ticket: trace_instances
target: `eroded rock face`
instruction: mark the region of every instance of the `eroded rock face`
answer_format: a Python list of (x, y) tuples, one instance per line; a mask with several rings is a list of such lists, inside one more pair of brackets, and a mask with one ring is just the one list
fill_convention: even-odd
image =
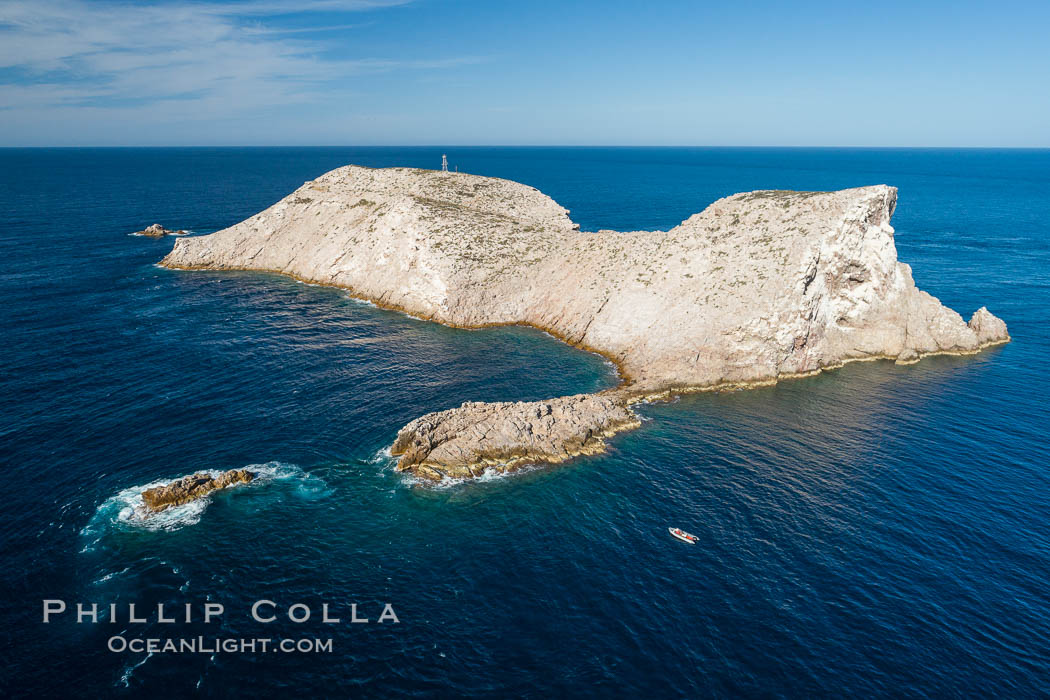
[(164, 228), (161, 224), (155, 223), (134, 234), (151, 237), (161, 237), (169, 235), (181, 235), (187, 233), (183, 230), (171, 230)]
[(1009, 336), (1005, 322), (989, 312), (986, 307), (981, 306), (973, 315), (967, 325), (975, 334), (982, 347), (1008, 341)]
[[(968, 322), (914, 285), (910, 267), (898, 261), (890, 219), (898, 198), (896, 188), (880, 185), (833, 192), (760, 191), (724, 197), (669, 231), (580, 232), (565, 209), (535, 189), (519, 183), (464, 174), (399, 168), (375, 169), (347, 166), (319, 177), (261, 213), (214, 235), (179, 239), (163, 264), (173, 268), (266, 270), (290, 274), (307, 281), (346, 287), (358, 296), (445, 324), (472, 327), (494, 324), (525, 324), (544, 329), (574, 344), (598, 351), (616, 362), (625, 375), (625, 391), (650, 396), (664, 392), (772, 382), (861, 359), (886, 358), (908, 363), (934, 353), (969, 353), (1009, 339), (1004, 323), (983, 308)], [(463, 447), (459, 464), (471, 472), (469, 460), (488, 451)], [(446, 449), (468, 444), (464, 437)], [(452, 456), (439, 463), (452, 469)]]
[(397, 468), (431, 480), (439, 480), (445, 477), (460, 478), (477, 476), (490, 467), (501, 471), (512, 470), (524, 464), (564, 462), (578, 455), (599, 453), (604, 447), (604, 438), (639, 425), (637, 417), (626, 405), (625, 397), (610, 393), (594, 395), (583, 394), (536, 402), (505, 402), (497, 403), (467, 402), (456, 408), (424, 415), (402, 428), (390, 452), (400, 457)]
[(170, 507), (184, 504), (202, 498), (215, 491), (241, 483), (251, 482), (257, 476), (247, 469), (235, 469), (224, 472), (215, 478), (206, 473), (199, 473), (178, 479), (168, 484), (143, 491), (142, 497), (147, 509), (152, 512), (158, 512)]

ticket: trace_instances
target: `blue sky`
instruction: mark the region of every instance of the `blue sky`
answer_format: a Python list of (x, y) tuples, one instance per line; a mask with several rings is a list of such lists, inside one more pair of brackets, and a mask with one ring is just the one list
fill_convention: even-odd
[(280, 0), (115, 2), (110, 0), (0, 0), (0, 145), (365, 145), (436, 144), (1013, 146), (1050, 148), (1050, 2), (1012, 2), (671, 2), (463, 0)]

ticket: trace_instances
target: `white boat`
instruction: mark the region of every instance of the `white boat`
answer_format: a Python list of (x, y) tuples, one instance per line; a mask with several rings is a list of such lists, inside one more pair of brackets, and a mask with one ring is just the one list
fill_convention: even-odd
[(678, 528), (670, 527), (668, 529), (673, 537), (690, 544), (696, 544), (699, 538)]

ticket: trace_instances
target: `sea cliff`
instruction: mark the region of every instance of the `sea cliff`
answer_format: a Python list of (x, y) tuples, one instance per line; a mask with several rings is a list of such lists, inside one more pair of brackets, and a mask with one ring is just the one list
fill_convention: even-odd
[(349, 289), (356, 296), (448, 325), (470, 327), (519, 323), (542, 328), (570, 343), (604, 354), (622, 370), (623, 386), (592, 397), (566, 397), (527, 404), (472, 404), (419, 418), (401, 430), (393, 448), (401, 467), (428, 479), (475, 475), (483, 468), (509, 469), (529, 462), (553, 462), (601, 449), (603, 436), (637, 425), (630, 403), (675, 392), (761, 384), (810, 374), (854, 360), (889, 359), (905, 363), (936, 353), (970, 353), (1010, 339), (1004, 323), (982, 307), (968, 322), (914, 285), (910, 267), (898, 261), (890, 219), (896, 204), (896, 188), (881, 185), (831, 192), (756, 191), (722, 198), (669, 231), (581, 232), (564, 208), (531, 186), (467, 174), (397, 168), (379, 169), (345, 166), (309, 182), (261, 213), (212, 235), (179, 239), (162, 264), (177, 269), (264, 270)]

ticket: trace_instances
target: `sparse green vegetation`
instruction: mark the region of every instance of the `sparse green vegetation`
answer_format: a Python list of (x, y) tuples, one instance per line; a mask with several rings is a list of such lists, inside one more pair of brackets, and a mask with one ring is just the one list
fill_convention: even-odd
[(787, 205), (819, 195), (828, 193), (820, 191), (766, 190), (747, 193), (739, 196), (736, 201), (745, 202), (751, 202), (763, 200), (781, 200)]

